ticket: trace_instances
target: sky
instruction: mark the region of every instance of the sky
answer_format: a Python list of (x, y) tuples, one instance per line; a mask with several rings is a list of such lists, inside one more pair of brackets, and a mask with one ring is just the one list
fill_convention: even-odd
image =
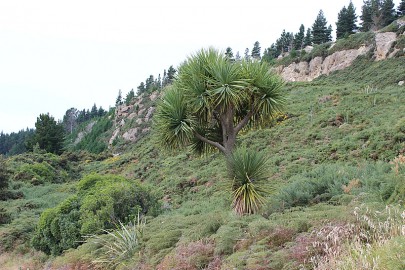
[[(89, 109), (95, 104), (107, 110), (114, 105), (120, 89), (124, 96), (151, 75), (157, 76), (172, 65), (176, 67), (189, 56), (202, 48), (213, 47), (223, 51), (230, 46), (235, 54), (238, 50), (242, 56), (246, 48), (252, 49), (255, 41), (259, 41), (263, 51), (277, 40), (283, 30), (296, 33), (302, 23), (307, 28), (312, 26), (320, 9), (322, 9), (329, 24), (336, 30), (337, 15), (343, 6), (347, 6), (350, 0), (288, 0), (280, 1), (258, 0), (243, 1), (217, 0), (194, 1), (190, 0), (147, 0), (143, 1), (127, 0), (71, 0), (67, 1), (43, 0), (0, 0), (0, 132), (9, 133), (28, 128), (34, 128), (37, 117), (43, 113), (48, 113), (57, 120), (62, 118), (68, 108)], [(353, 0), (358, 15), (360, 15), (363, 0)], [(400, 0), (395, 0), (396, 7)]]

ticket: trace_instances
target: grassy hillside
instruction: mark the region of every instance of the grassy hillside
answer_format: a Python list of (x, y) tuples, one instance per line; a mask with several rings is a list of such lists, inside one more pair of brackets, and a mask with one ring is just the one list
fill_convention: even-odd
[[(189, 151), (167, 152), (160, 148), (152, 127), (151, 134), (132, 144), (120, 156), (96, 158), (87, 156), (65, 157), (54, 157), (34, 162), (38, 157), (30, 156), (24, 163), (48, 165), (55, 169), (52, 177), (34, 176), (16, 179), (19, 156), (9, 160), (14, 176), (11, 186), (14, 190), (23, 193), (23, 197), (0, 203), (10, 216), (9, 221), (0, 226), (1, 248), (9, 253), (0, 257), (5, 269), (15, 269), (19, 266), (36, 270), (47, 263), (47, 269), (105, 269), (109, 267), (119, 269), (335, 269), (366, 269), (373, 266), (377, 269), (399, 269), (405, 258), (405, 241), (401, 227), (404, 223), (405, 175), (405, 160), (401, 157), (405, 152), (405, 88), (397, 85), (398, 81), (405, 79), (405, 57), (378, 62), (360, 59), (350, 68), (316, 80), (310, 83), (293, 83), (285, 85), (289, 100), (285, 115), (281, 115), (267, 128), (244, 134), (240, 137), (240, 144), (265, 153), (269, 157), (268, 196), (266, 204), (258, 215), (238, 217), (231, 211), (230, 182), (226, 177), (225, 163), (220, 153), (199, 157)], [(31, 249), (29, 240), (40, 214), (44, 209), (55, 206), (82, 189), (75, 182), (83, 176), (95, 172), (103, 175), (114, 174), (152, 188), (152, 196), (160, 199), (160, 212), (145, 216), (146, 223), (134, 221), (132, 227), (139, 239), (135, 248), (129, 250), (125, 256), (109, 257), (111, 264), (103, 263), (109, 250), (100, 239), (112, 241), (116, 238), (110, 235), (82, 239), (86, 242), (76, 249), (70, 249), (55, 258)], [(25, 260), (17, 259), (20, 253)], [(38, 183), (32, 179), (42, 178)]]

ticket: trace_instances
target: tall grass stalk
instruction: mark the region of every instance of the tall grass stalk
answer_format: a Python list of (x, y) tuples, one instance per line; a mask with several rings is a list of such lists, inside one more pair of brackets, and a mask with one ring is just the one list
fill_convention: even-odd
[[(336, 228), (327, 232), (326, 241), (313, 243), (314, 248), (321, 247), (323, 256), (312, 256), (311, 261), (314, 269), (318, 270), (335, 269), (402, 269), (405, 259), (404, 250), (398, 250), (393, 254), (390, 250), (390, 241), (396, 238), (405, 236), (405, 211), (401, 208), (393, 206), (387, 206), (384, 211), (377, 211), (373, 212), (368, 209), (363, 213), (362, 209), (357, 207), (354, 212), (357, 222), (340, 228)], [(386, 261), (390, 261), (390, 265), (386, 265)], [(325, 232), (317, 232), (322, 235)]]

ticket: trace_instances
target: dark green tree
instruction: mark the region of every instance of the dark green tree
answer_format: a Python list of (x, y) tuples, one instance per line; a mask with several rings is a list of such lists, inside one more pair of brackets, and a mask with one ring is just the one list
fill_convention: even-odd
[(135, 96), (135, 93), (133, 89), (131, 89), (126, 96), (125, 100), (125, 104), (128, 106), (132, 100)]
[(122, 97), (122, 93), (121, 88), (118, 93), (118, 96), (117, 96), (115, 105), (118, 106), (123, 104)]
[(353, 4), (351, 0), (347, 8), (344, 6), (341, 10), (338, 15), (338, 20), (336, 23), (336, 33), (337, 39), (339, 39), (351, 34), (353, 34), (356, 32), (357, 28), (356, 21), (357, 23), (357, 17), (354, 5)]
[(400, 17), (405, 16), (405, 0), (402, 0), (399, 5), (397, 9), (397, 17)]
[(312, 41), (312, 33), (310, 28), (308, 28), (306, 32), (306, 34), (304, 40), (304, 47), (309, 46), (311, 46), (313, 44)]
[(154, 87), (155, 80), (153, 75), (150, 75), (149, 78), (146, 79), (145, 84), (146, 91), (152, 91)]
[(258, 60), (262, 59), (261, 58), (261, 49), (260, 44), (257, 40), (254, 44), (251, 54), (252, 58)]
[[(9, 171), (6, 162), (5, 157), (4, 159), (3, 155), (0, 155), (0, 193), (1, 193), (5, 190), (8, 188), (9, 178)], [(2, 194), (0, 196), (0, 198), (3, 198)]]
[(78, 123), (78, 121), (79, 111), (75, 108), (71, 107), (73, 108), (68, 109), (65, 114), (63, 118), (63, 123), (65, 130), (65, 132), (72, 134)]
[(35, 128), (36, 128), (32, 143), (32, 147), (38, 145), (40, 149), (42, 149), (49, 153), (59, 154), (63, 152), (64, 130), (62, 123), (57, 123), (53, 117), (48, 114), (40, 114), (35, 124)]
[(284, 28), (283, 31), (279, 39), (276, 40), (276, 47), (279, 53), (279, 55), (290, 51), (292, 49), (293, 43), (293, 34), (294, 33), (286, 32)]
[(175, 77), (177, 70), (171, 65), (168, 70), (167, 73), (167, 83), (170, 84), (172, 83)]
[(305, 28), (303, 24), (302, 23), (299, 29), (299, 32), (295, 34), (294, 39), (294, 49), (297, 50), (302, 50), (304, 46), (305, 30)]
[(146, 88), (144, 82), (141, 82), (139, 86), (137, 88), (138, 92), (137, 90), (137, 93), (139, 95), (143, 93), (146, 92)]
[(327, 21), (322, 10), (320, 10), (314, 23), (312, 27), (312, 42), (317, 45), (320, 44), (330, 41), (331, 41), (331, 30), (332, 32), (331, 26), (327, 27)]
[(98, 109), (96, 104), (94, 103), (91, 109), (90, 114), (90, 118), (93, 118), (98, 116)]
[(384, 27), (392, 23), (396, 18), (395, 4), (394, 3), (392, 0), (384, 0), (381, 7), (381, 14), (382, 18), (381, 27)]
[(279, 54), (277, 50), (276, 45), (273, 43), (270, 47), (265, 49), (263, 54), (262, 61), (264, 61), (270, 63), (279, 56)]
[(233, 59), (234, 61), (234, 56), (232, 50), (232, 48), (231, 47), (227, 47), (225, 53), (225, 57), (226, 55), (227, 59), (232, 61)]
[(359, 18), (362, 20), (360, 29), (362, 32), (366, 32), (370, 30), (373, 24), (372, 13), (371, 4), (371, 0), (365, 0), (363, 1), (362, 12)]
[(246, 48), (244, 54), (244, 60), (248, 61), (249, 60), (250, 60), (249, 48)]

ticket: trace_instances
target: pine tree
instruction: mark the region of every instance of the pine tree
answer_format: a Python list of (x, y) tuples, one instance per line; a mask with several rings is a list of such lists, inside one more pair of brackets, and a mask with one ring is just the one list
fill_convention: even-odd
[(74, 109), (73, 107), (66, 111), (66, 112), (63, 118), (63, 122), (66, 133), (67, 132), (71, 134), (72, 134), (78, 123), (78, 120), (79, 112), (75, 107)]
[(338, 15), (338, 21), (336, 24), (337, 28), (336, 29), (336, 33), (337, 39), (343, 38), (344, 37), (348, 35), (354, 34), (357, 30), (358, 28), (356, 24), (357, 20), (357, 17), (355, 8), (352, 2), (351, 0), (347, 8), (344, 6)]
[(336, 38), (339, 39), (344, 37), (348, 31), (347, 18), (347, 16), (348, 12), (346, 7), (344, 6), (340, 11), (338, 14), (338, 20), (336, 23)]
[(8, 188), (9, 179), (10, 173), (8, 169), (6, 161), (2, 155), (0, 155), (0, 197), (4, 197), (1, 193)]
[(402, 0), (399, 5), (397, 11), (397, 17), (405, 16), (405, 0)]
[(270, 47), (265, 49), (263, 54), (262, 61), (268, 62), (269, 63), (274, 59), (276, 59), (279, 55), (278, 51), (277, 50), (276, 45), (273, 43)]
[(125, 100), (125, 104), (128, 106), (131, 102), (134, 97), (135, 97), (135, 93), (133, 89), (131, 89), (126, 96)]
[(253, 59), (260, 60), (261, 56), (261, 49), (260, 44), (257, 40), (254, 44), (254, 46), (252, 50), (251, 55)]
[(395, 6), (393, 1), (391, 0), (384, 0), (381, 7), (382, 24), (381, 27), (384, 27), (392, 23), (396, 18)]
[(312, 27), (312, 36), (313, 36), (312, 40), (313, 44), (321, 44), (327, 42), (331, 40), (331, 26), (327, 27), (327, 21), (322, 10), (320, 10), (314, 23)]
[(98, 116), (98, 109), (95, 103), (94, 103), (91, 109), (90, 113), (90, 117), (93, 118)]
[(302, 50), (304, 45), (305, 32), (305, 28), (303, 24), (302, 23), (299, 29), (299, 32), (295, 34), (294, 39), (294, 49), (298, 50)]
[(146, 90), (146, 88), (144, 82), (141, 82), (139, 86), (137, 88), (138, 91), (137, 92), (138, 96), (139, 95), (145, 92)]
[(115, 105), (118, 106), (123, 104), (122, 99), (122, 92), (123, 91), (119, 90), (118, 95), (116, 99), (116, 101)]
[(251, 60), (250, 59), (249, 48), (246, 48), (244, 54), (244, 59), (247, 61)]
[(360, 17), (362, 21), (360, 30), (363, 32), (371, 31), (370, 30), (373, 24), (372, 14), (371, 5), (371, 0), (364, 0), (362, 8), (362, 13)]
[(48, 152), (56, 154), (60, 154), (63, 150), (64, 130), (63, 126), (55, 121), (53, 117), (48, 114), (40, 114), (35, 124), (36, 128), (31, 147), (38, 145), (40, 149), (42, 149)]
[(172, 65), (171, 65), (168, 70), (167, 75), (167, 80), (168, 84), (171, 84), (173, 81), (175, 77), (175, 75), (177, 71), (178, 70), (174, 69)]
[(327, 29), (325, 37), (325, 42), (329, 42), (332, 41), (332, 35), (333, 29), (331, 24), (330, 24)]
[(308, 28), (306, 32), (306, 34), (304, 40), (304, 47), (309, 46), (313, 45), (312, 44), (312, 33), (310, 28)]
[(356, 10), (351, 0), (350, 2), (347, 9), (347, 33), (350, 34), (354, 34), (358, 29), (357, 23), (358, 17), (356, 14)]
[(234, 56), (232, 50), (232, 48), (231, 47), (227, 47), (225, 53), (226, 58), (229, 60), (234, 60)]
[(289, 32), (286, 32), (285, 29), (284, 29), (279, 39), (277, 39), (276, 43), (276, 47), (279, 55), (290, 51), (292, 49), (293, 41), (293, 34)]

